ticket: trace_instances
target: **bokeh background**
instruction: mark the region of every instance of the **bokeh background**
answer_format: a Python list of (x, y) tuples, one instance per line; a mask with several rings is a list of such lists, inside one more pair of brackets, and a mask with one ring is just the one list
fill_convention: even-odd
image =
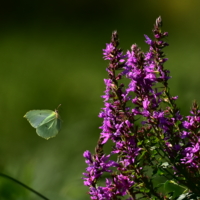
[[(122, 1), (118, 0), (114, 1), (104, 0), (98, 1), (86, 0), (82, 1), (78, 0), (69, 1), (65, 0), (45, 0), (41, 1), (37, 0), (32, 1), (20, 0), (9, 0), (0, 2), (0, 145), (0, 172), (4, 173), (15, 178), (38, 191), (51, 200), (85, 200), (90, 199), (87, 193), (88, 188), (84, 186), (81, 178), (86, 166), (82, 155), (85, 150), (93, 151), (100, 133), (99, 127), (102, 122), (98, 117), (98, 113), (103, 106), (101, 96), (104, 90), (103, 78), (108, 78), (105, 69), (108, 63), (102, 59), (102, 50), (109, 41), (113, 30), (118, 30), (121, 46), (125, 51), (130, 48), (131, 44), (136, 43), (146, 52), (148, 48), (144, 41), (144, 33), (152, 37), (151, 31), (156, 18), (161, 14), (163, 21), (163, 30), (168, 31), (169, 35), (167, 42), (171, 45), (164, 50), (169, 60), (165, 65), (171, 72), (172, 78), (169, 82), (171, 90), (171, 94), (179, 96), (178, 104), (182, 114), (188, 115), (193, 100), (200, 102), (199, 84), (200, 60), (200, 0), (170, 1), (165, 0), (139, 1), (128, 0)], [(49, 109), (54, 110), (61, 103), (60, 112), (63, 122), (63, 127), (58, 136), (47, 141), (37, 136), (35, 131), (23, 117), (26, 112), (32, 109)], [(9, 180), (0, 177), (0, 200), (34, 200), (39, 198), (25, 189)]]

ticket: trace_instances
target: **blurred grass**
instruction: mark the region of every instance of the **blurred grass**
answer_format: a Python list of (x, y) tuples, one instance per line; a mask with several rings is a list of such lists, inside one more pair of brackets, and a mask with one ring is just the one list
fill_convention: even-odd
[[(82, 155), (85, 150), (93, 150), (99, 136), (101, 121), (97, 116), (103, 103), (100, 97), (103, 93), (104, 89), (103, 79), (108, 77), (105, 70), (107, 63), (102, 58), (102, 50), (109, 41), (112, 31), (117, 29), (120, 37), (121, 47), (126, 51), (133, 43), (137, 43), (142, 49), (147, 50), (144, 40), (143, 34), (147, 34), (152, 37), (151, 31), (156, 17), (162, 16), (164, 23), (163, 30), (169, 31), (168, 43), (171, 45), (164, 50), (169, 60), (165, 66), (170, 69), (172, 78), (169, 82), (172, 94), (179, 96), (178, 104), (183, 114), (189, 114), (189, 108), (194, 98), (200, 102), (199, 87), (199, 39), (199, 22), (198, 1), (192, 3), (188, 1), (178, 7), (178, 1), (169, 2), (164, 0), (161, 5), (158, 1), (154, 1), (149, 4), (138, 3), (131, 7), (132, 3), (122, 5), (116, 0), (117, 16), (114, 11), (110, 12), (111, 7), (108, 2), (107, 8), (101, 7), (102, 11), (106, 10), (105, 18), (97, 17), (94, 10), (91, 16), (80, 15), (75, 17), (76, 13), (70, 18), (69, 25), (62, 22), (57, 26), (43, 25), (44, 22), (22, 26), (13, 24), (1, 30), (0, 37), (0, 116), (0, 139), (0, 170), (24, 183), (53, 200), (80, 200), (89, 199), (87, 187), (84, 186), (81, 178), (86, 166)], [(31, 109), (54, 109), (61, 103), (60, 114), (63, 120), (63, 127), (58, 136), (48, 141), (38, 137), (34, 130), (22, 116)], [(10, 196), (9, 200), (38, 199), (33, 195), (10, 183), (0, 178), (0, 197), (8, 195), (4, 188), (11, 187), (17, 196)], [(84, 8), (79, 7), (79, 11), (85, 12)], [(146, 14), (140, 15), (141, 9)], [(71, 21), (74, 16), (75, 21)]]

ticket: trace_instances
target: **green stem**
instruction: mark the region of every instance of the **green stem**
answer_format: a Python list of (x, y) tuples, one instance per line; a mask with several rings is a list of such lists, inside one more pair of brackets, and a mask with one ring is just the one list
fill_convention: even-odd
[(15, 179), (9, 176), (2, 173), (0, 173), (0, 177), (1, 176), (5, 178), (9, 179), (15, 182), (29, 190), (34, 193), (40, 197), (45, 200), (50, 200), (38, 192), (34, 190), (26, 185)]

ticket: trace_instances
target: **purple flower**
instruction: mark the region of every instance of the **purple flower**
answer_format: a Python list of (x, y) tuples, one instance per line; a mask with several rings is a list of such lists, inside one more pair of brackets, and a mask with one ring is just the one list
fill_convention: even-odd
[(107, 101), (108, 101), (110, 97), (110, 93), (112, 89), (113, 84), (111, 79), (104, 79), (104, 82), (106, 86), (106, 89), (104, 93), (106, 94), (101, 97), (104, 98), (106, 102)]
[(112, 43), (108, 43), (110, 44), (106, 44), (106, 49), (103, 49), (103, 52), (105, 53), (103, 53), (105, 61), (106, 60), (111, 60), (112, 58), (112, 53), (115, 48)]
[(128, 190), (134, 185), (134, 181), (132, 180), (130, 180), (134, 178), (131, 174), (129, 177), (121, 174), (119, 176), (118, 174), (115, 178), (114, 176), (114, 182), (116, 186), (117, 189), (116, 193), (120, 196), (124, 196), (126, 195)]
[(200, 160), (199, 155), (200, 151), (198, 150), (200, 150), (200, 146), (199, 142), (195, 144), (190, 147), (185, 148), (184, 152), (185, 156), (185, 157), (181, 159), (181, 163), (188, 165), (190, 167), (195, 168), (199, 168), (200, 166)]
[(198, 107), (196, 103), (194, 101), (193, 107), (191, 112), (192, 116), (186, 116), (186, 120), (182, 122), (183, 127), (186, 129), (181, 132), (181, 137), (186, 145), (182, 147), (181, 155), (182, 153), (181, 163), (185, 165), (189, 168), (194, 168), (198, 169), (200, 166), (200, 142), (199, 125), (200, 119)]
[(152, 46), (153, 45), (153, 41), (146, 35), (144, 35), (146, 39), (146, 41), (145, 41), (148, 45)]
[(85, 151), (83, 155), (86, 159), (86, 163), (88, 166), (86, 169), (87, 172), (82, 174), (86, 177), (82, 178), (84, 179), (84, 185), (89, 186), (93, 186), (98, 178), (105, 172), (107, 172), (111, 173), (113, 171), (109, 168), (119, 166), (117, 163), (111, 160), (109, 160), (110, 155), (104, 155), (101, 157), (95, 156), (92, 158), (91, 154), (89, 151)]
[[(188, 116), (184, 119), (176, 105), (177, 96), (170, 96), (167, 82), (170, 78), (169, 71), (164, 69), (164, 63), (168, 60), (161, 49), (169, 45), (163, 39), (169, 34), (161, 31), (162, 18), (158, 17), (153, 29), (154, 39), (151, 39), (145, 34), (145, 41), (149, 46), (149, 50), (145, 54), (135, 43), (131, 48), (125, 55), (118, 46), (119, 44), (117, 32), (113, 32), (111, 42), (107, 44), (103, 51), (104, 59), (109, 60), (109, 64), (107, 68), (108, 78), (104, 79), (105, 87), (103, 98), (104, 106), (100, 111), (99, 116), (103, 121), (100, 127), (101, 131), (99, 139), (93, 155), (88, 151), (84, 152), (85, 161), (87, 165), (86, 171), (83, 175), (84, 184), (89, 187), (89, 192), (91, 199), (98, 200), (109, 200), (118, 199), (123, 196), (127, 196), (127, 200), (131, 200), (136, 199), (136, 195), (140, 194), (145, 197), (150, 198), (152, 194), (159, 199), (165, 199), (162, 195), (153, 188), (157, 187), (154, 185), (153, 176), (147, 177), (146, 169), (151, 169), (156, 171), (162, 164), (165, 159), (170, 163), (162, 173), (167, 177), (175, 177), (176, 181), (192, 190), (186, 183), (187, 177), (194, 177), (190, 170), (200, 168), (200, 132), (199, 134), (200, 112), (196, 103), (191, 110), (192, 116)], [(121, 83), (123, 78), (127, 78), (129, 82), (125, 84)], [(105, 177), (103, 186), (98, 182)], [(199, 187), (198, 183), (195, 183), (192, 188)], [(103, 151), (106, 145), (106, 150), (107, 154)], [(171, 169), (175, 171), (173, 176)]]
[(150, 103), (151, 102), (147, 99), (149, 98), (145, 98), (143, 101), (143, 108), (146, 110), (148, 107)]

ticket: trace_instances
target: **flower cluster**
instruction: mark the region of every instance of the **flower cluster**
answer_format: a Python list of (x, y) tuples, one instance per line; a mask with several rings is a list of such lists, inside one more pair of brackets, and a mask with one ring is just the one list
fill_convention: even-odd
[[(98, 200), (117, 200), (124, 196), (127, 200), (142, 199), (170, 199), (175, 198), (172, 190), (164, 191), (159, 188), (158, 176), (162, 177), (163, 182), (168, 182), (177, 186), (192, 194), (200, 195), (200, 181), (199, 177), (200, 157), (200, 112), (196, 103), (193, 104), (191, 116), (183, 117), (176, 105), (177, 96), (174, 97), (169, 94), (168, 81), (171, 78), (168, 70), (164, 69), (164, 64), (167, 60), (162, 50), (169, 45), (163, 40), (169, 33), (161, 31), (162, 21), (160, 16), (156, 20), (153, 31), (154, 37), (154, 41), (145, 34), (145, 41), (149, 46), (149, 51), (145, 53), (135, 44), (131, 46), (131, 50), (124, 54), (118, 46), (119, 44), (117, 31), (113, 32), (111, 41), (103, 51), (104, 59), (109, 60), (109, 64), (107, 68), (108, 75), (108, 79), (103, 79), (106, 86), (105, 94), (101, 97), (104, 99), (104, 106), (98, 116), (103, 119), (99, 141), (95, 149), (95, 154), (93, 155), (88, 151), (83, 152), (88, 166), (84, 175), (84, 184), (89, 187), (89, 192), (91, 199)], [(113, 144), (108, 155), (104, 151), (104, 147), (109, 141)], [(127, 78), (131, 82), (126, 86), (122, 82), (122, 78)], [(104, 176), (106, 182), (101, 182)]]

